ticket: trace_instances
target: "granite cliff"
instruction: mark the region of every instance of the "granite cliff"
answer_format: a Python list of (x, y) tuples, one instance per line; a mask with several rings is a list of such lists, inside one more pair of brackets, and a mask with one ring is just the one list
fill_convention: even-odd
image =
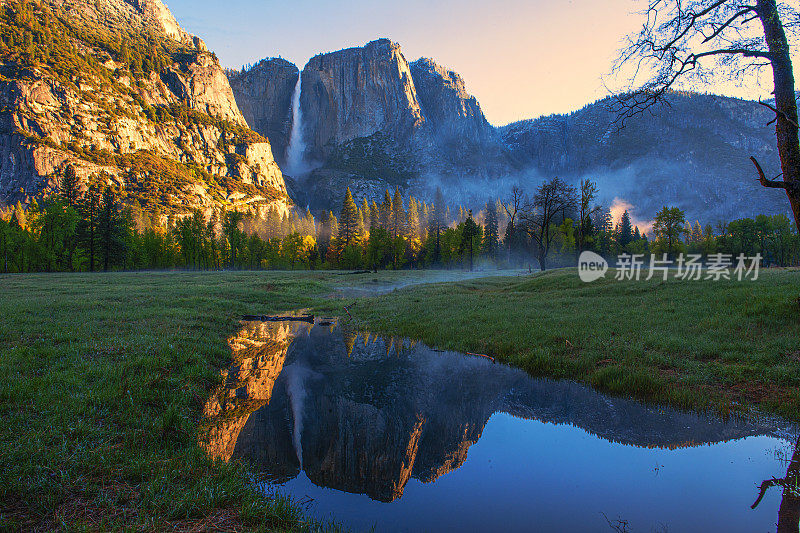
[[(454, 180), (464, 177), (484, 178), (492, 173), (508, 173), (512, 167), (511, 160), (496, 130), (488, 123), (476, 99), (467, 93), (463, 79), (456, 73), (443, 68), (430, 59), (422, 59), (409, 64), (398, 44), (386, 39), (378, 39), (358, 48), (351, 48), (315, 56), (303, 68), (300, 104), (304, 120), (302, 126), (306, 157), (316, 168), (296, 189), (298, 202), (322, 208), (337, 207), (347, 185), (359, 196), (378, 197), (386, 187), (424, 188), (432, 176)], [(259, 78), (261, 88), (275, 85), (277, 76), (257, 66), (232, 78), (237, 101), (242, 109), (262, 106), (268, 98), (237, 88), (238, 80), (242, 75)], [(268, 123), (251, 122), (251, 126), (260, 133), (267, 135), (276, 128), (277, 120)], [(284, 108), (280, 116), (291, 116), (291, 108)]]
[(286, 162), (286, 152), (289, 142), (293, 124), (292, 117), (292, 97), (300, 74), (298, 68), (292, 63), (280, 58), (264, 59), (248, 69), (228, 71), (228, 77), (238, 105), (249, 126), (269, 139), (273, 147), (274, 156), (282, 168)]
[(282, 174), (272, 155), (270, 141), (250, 130), (238, 107), (225, 74), (215, 57), (201, 40), (182, 30), (161, 0), (52, 0), (36, 3), (25, 0), (0, 1), (0, 29), (4, 38), (0, 47), (0, 203), (26, 202), (53, 192), (66, 165), (73, 165), (85, 188), (89, 182), (114, 185), (123, 201), (151, 213), (184, 213), (196, 207), (206, 211), (217, 208), (260, 211), (272, 206), (284, 211), (290, 206)]
[(409, 66), (398, 45), (385, 38), (368, 43), (364, 48), (352, 48), (312, 57), (303, 70), (303, 89), (300, 100), (305, 120), (303, 133), (309, 158), (322, 161), (331, 157), (336, 147), (354, 139), (368, 137), (379, 132), (389, 133), (396, 142), (407, 142), (424, 120)]

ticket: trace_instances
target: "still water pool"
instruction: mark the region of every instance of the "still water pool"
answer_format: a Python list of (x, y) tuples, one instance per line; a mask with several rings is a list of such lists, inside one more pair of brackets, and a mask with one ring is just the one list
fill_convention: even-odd
[[(216, 419), (207, 450), (217, 458), (248, 460), (265, 494), (281, 493), (301, 501), (311, 515), (322, 520), (331, 519), (355, 531), (726, 531), (737, 532), (797, 531), (800, 496), (796, 488), (800, 462), (795, 429), (774, 421), (727, 421), (606, 396), (573, 382), (533, 379), (523, 372), (479, 357), (436, 351), (418, 343), (360, 333), (320, 320), (316, 322), (247, 323), (230, 342), (236, 362), (226, 373), (225, 384), (207, 404), (207, 413)], [(765, 481), (762, 500), (752, 508)]]

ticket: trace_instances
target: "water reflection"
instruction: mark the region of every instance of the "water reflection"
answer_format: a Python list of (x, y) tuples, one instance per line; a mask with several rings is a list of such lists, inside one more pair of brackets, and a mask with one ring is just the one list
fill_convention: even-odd
[(795, 445), (793, 456), (789, 459), (786, 476), (782, 478), (773, 478), (763, 481), (759, 488), (759, 494), (752, 508), (757, 508), (768, 490), (773, 487), (781, 487), (783, 491), (779, 511), (777, 527), (778, 533), (797, 533), (800, 527), (800, 437)]
[[(211, 455), (222, 459), (243, 458), (278, 485), (293, 480), (307, 492), (306, 477), (315, 486), (368, 496), (379, 502), (399, 501), (411, 480), (429, 484), (464, 465), (470, 448), (479, 441), (492, 415), (575, 427), (609, 442), (635, 447), (674, 450), (771, 433), (773, 428), (755, 422), (729, 421), (641, 405), (637, 402), (604, 396), (588, 388), (569, 382), (533, 379), (520, 371), (479, 358), (432, 350), (422, 345), (399, 339), (386, 339), (342, 329), (334, 323), (313, 325), (299, 322), (249, 323), (230, 342), (236, 362), (225, 374), (225, 383), (207, 403), (206, 412), (216, 420), (208, 435), (207, 448)], [(797, 530), (797, 493), (785, 488), (780, 517)], [(798, 456), (796, 451), (785, 481), (793, 478), (796, 486)], [(522, 461), (536, 460), (535, 451), (514, 449)], [(763, 492), (779, 482), (766, 482)]]

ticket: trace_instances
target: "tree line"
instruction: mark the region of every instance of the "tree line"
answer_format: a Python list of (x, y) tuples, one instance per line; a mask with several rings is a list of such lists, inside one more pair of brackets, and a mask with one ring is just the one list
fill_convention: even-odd
[(620, 254), (667, 254), (671, 259), (681, 254), (694, 254), (706, 259), (712, 254), (744, 255), (750, 257), (760, 254), (764, 266), (791, 266), (800, 264), (800, 239), (791, 219), (784, 215), (760, 215), (755, 218), (743, 218), (714, 225), (687, 221), (684, 211), (675, 206), (665, 206), (656, 215), (650, 227), (643, 231), (632, 223), (630, 214), (626, 209), (616, 222), (609, 208), (595, 204), (599, 192), (595, 183), (587, 179), (582, 180), (577, 188), (557, 178), (541, 183), (531, 196), (518, 187), (513, 188), (508, 198), (502, 204), (508, 220), (503, 243), (512, 263), (514, 257), (536, 259), (540, 268), (545, 270), (551, 260), (559, 266), (574, 265), (574, 257), (587, 249), (613, 261)]
[(0, 269), (5, 272), (124, 270), (151, 269), (369, 269), (434, 268), (542, 268), (573, 265), (579, 253), (588, 249), (610, 259), (622, 253), (676, 255), (683, 252), (706, 256), (716, 253), (760, 255), (767, 265), (792, 266), (800, 262), (800, 239), (786, 215), (745, 218), (713, 226), (687, 223), (684, 212), (676, 207), (663, 207), (646, 233), (633, 224), (627, 210), (614, 222), (610, 209), (596, 204), (598, 189), (591, 180), (583, 180), (577, 188), (558, 178), (546, 181), (529, 194), (515, 186), (504, 199), (488, 201), (477, 211), (449, 207), (438, 189), (431, 203), (386, 190), (380, 202), (363, 198), (357, 203), (348, 188), (339, 212), (328, 211), (315, 218), (309, 210), (281, 212), (273, 208), (258, 216), (224, 209), (165, 216), (122, 205), (113, 187), (93, 185), (82, 189), (73, 167), (68, 166), (60, 179), (58, 194), (25, 207), (18, 205), (0, 212)]

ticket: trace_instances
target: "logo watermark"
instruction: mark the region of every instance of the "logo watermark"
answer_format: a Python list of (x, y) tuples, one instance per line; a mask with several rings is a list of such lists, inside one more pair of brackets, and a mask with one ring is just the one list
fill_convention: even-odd
[[(716, 281), (723, 280), (758, 280), (762, 255), (748, 256), (741, 254), (735, 257), (731, 254), (716, 253), (708, 255), (704, 263), (700, 254), (681, 254), (675, 259), (668, 258), (667, 254), (650, 254), (647, 268), (645, 268), (645, 254), (622, 254), (617, 257), (615, 280), (650, 280), (655, 278), (666, 280), (670, 278), (688, 281), (711, 280)], [(609, 264), (602, 256), (590, 251), (583, 251), (579, 257), (578, 270), (580, 279), (588, 283), (604, 277), (609, 268)]]
[(609, 267), (608, 263), (602, 256), (590, 251), (585, 251), (580, 254), (578, 265), (578, 271), (581, 280), (588, 283), (604, 277)]

